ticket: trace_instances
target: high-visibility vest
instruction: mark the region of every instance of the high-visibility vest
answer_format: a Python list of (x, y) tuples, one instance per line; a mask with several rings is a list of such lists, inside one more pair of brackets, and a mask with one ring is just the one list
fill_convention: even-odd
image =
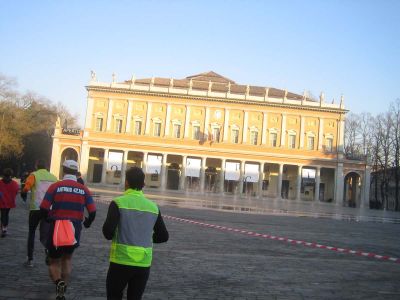
[(125, 265), (143, 267), (150, 267), (152, 260), (152, 243), (153, 229), (158, 216), (159, 210), (156, 204), (145, 197), (142, 191), (129, 189), (124, 192), (124, 195), (113, 199), (118, 206), (120, 217), (118, 225), (112, 240), (110, 255), (110, 262)]
[(57, 178), (52, 174), (45, 169), (40, 169), (32, 173), (35, 175), (35, 182), (32, 188), (32, 190), (30, 202), (30, 210), (38, 210), (40, 209), (40, 205), (49, 186), (53, 183), (57, 181)]

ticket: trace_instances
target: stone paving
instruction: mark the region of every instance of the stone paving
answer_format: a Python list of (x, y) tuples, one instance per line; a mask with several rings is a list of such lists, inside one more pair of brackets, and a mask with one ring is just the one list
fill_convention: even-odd
[[(400, 264), (349, 254), (291, 244), (285, 242), (181, 222), (166, 217), (165, 221), (171, 237), (167, 244), (154, 245), (154, 260), (149, 281), (143, 299), (400, 299)], [(183, 207), (177, 199), (188, 198), (192, 203), (196, 196), (153, 194), (164, 215), (188, 219), (206, 223), (264, 234), (268, 234), (333, 246), (376, 253), (400, 258), (400, 225), (395, 222), (367, 222), (354, 218), (337, 219), (337, 211), (329, 217), (330, 208), (323, 209), (324, 218), (315, 218), (304, 214), (282, 215), (282, 209), (275, 212), (266, 210), (255, 213), (202, 209), (197, 209), (208, 205), (193, 205), (193, 208)], [(10, 211), (10, 235), (0, 240), (0, 300), (35, 299), (55, 299), (54, 285), (50, 281), (44, 261), (43, 249), (37, 238), (35, 253), (35, 264), (32, 269), (23, 266), (26, 256), (27, 223), (28, 211), (19, 199), (17, 208)], [(114, 196), (106, 191), (97, 191), (98, 215), (92, 227), (82, 231), (81, 247), (74, 253), (72, 278), (66, 295), (68, 300), (96, 300), (105, 299), (105, 280), (108, 267), (108, 254), (110, 243), (102, 237), (101, 228), (106, 215), (107, 203)], [(246, 203), (237, 203), (237, 207), (248, 207)], [(396, 213), (390, 216), (396, 220)]]

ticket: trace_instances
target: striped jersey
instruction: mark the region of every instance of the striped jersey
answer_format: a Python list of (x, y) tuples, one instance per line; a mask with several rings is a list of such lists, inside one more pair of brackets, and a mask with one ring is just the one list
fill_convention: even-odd
[(65, 176), (63, 180), (52, 184), (48, 189), (40, 206), (41, 209), (49, 210), (49, 218), (54, 220), (61, 219), (68, 219), (72, 221), (82, 221), (84, 217), (84, 210), (85, 206), (89, 213), (96, 211), (96, 207), (90, 192), (85, 186), (77, 182), (75, 176)]

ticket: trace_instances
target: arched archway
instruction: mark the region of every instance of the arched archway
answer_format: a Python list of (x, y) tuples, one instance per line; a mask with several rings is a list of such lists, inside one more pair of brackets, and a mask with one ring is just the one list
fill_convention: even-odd
[(344, 183), (344, 197), (343, 202), (344, 200), (344, 206), (355, 207), (359, 207), (360, 205), (361, 193), (361, 175), (355, 172), (350, 172), (345, 176)]
[(61, 178), (62, 174), (62, 165), (65, 160), (74, 160), (78, 162), (78, 153), (75, 149), (71, 148), (65, 148), (61, 154), (59, 173), (59, 178)]

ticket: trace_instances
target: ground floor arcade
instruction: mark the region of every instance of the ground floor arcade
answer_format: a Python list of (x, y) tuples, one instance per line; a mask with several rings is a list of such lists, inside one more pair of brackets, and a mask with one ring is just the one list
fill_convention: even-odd
[(96, 185), (123, 185), (125, 180), (125, 170), (134, 166), (142, 168), (146, 175), (146, 188), (151, 189), (223, 194), (250, 197), (288, 199), (296, 201), (324, 202), (353, 207), (368, 207), (368, 202), (362, 199), (368, 199), (369, 185), (363, 184), (369, 181), (367, 170), (360, 170), (348, 169), (342, 162), (333, 166), (298, 164), (292, 164), (283, 162), (242, 160), (226, 157), (209, 157), (171, 153), (107, 148), (85, 146), (87, 147), (67, 147), (60, 149), (58, 157), (52, 157), (52, 171), (60, 175), (62, 161), (66, 159), (75, 159), (80, 162), (80, 169), (84, 178), (88, 183)]

